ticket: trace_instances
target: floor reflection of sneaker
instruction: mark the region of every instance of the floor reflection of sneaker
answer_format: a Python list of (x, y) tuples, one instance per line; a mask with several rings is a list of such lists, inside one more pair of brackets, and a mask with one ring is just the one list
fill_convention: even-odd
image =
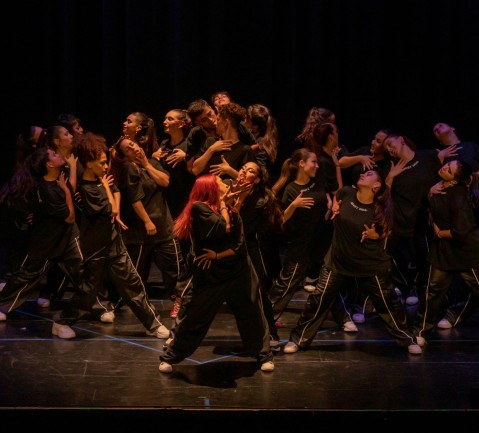
[(48, 298), (44, 298), (40, 297), (37, 300), (37, 305), (42, 308), (48, 308), (50, 305), (50, 300)]
[(52, 328), (52, 334), (59, 337), (60, 338), (64, 339), (68, 339), (75, 338), (76, 334), (74, 330), (67, 325), (57, 324), (59, 323), (54, 322)]
[(358, 328), (357, 327), (353, 321), (345, 321), (343, 325), (343, 330), (346, 332), (358, 332)]
[(163, 373), (168, 374), (172, 372), (173, 370), (172, 365), (166, 362), (161, 362), (159, 366), (159, 371)]
[(179, 312), (181, 306), (182, 300), (182, 298), (178, 296), (174, 296), (174, 302), (169, 314), (170, 318), (176, 318)]
[(115, 315), (113, 311), (106, 311), (108, 312), (104, 312), (100, 317), (101, 322), (106, 323), (113, 323), (115, 319)]
[(314, 291), (315, 290), (315, 286), (311, 284), (305, 284), (303, 287), (305, 291), (309, 292), (310, 293)]

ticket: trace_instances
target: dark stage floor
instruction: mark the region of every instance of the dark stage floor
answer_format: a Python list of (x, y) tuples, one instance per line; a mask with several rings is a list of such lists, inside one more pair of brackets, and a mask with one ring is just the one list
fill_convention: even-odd
[[(363, 427), (370, 431), (419, 431), (419, 421), (432, 421), (432, 431), (442, 431), (446, 421), (456, 422), (455, 431), (475, 429), (478, 425), (469, 423), (479, 420), (479, 320), (476, 316), (452, 330), (440, 330), (431, 335), (422, 356), (411, 355), (393, 343), (377, 316), (370, 316), (355, 335), (336, 330), (333, 322), (328, 322), (310, 350), (287, 355), (281, 352), (275, 356), (276, 368), (271, 374), (259, 371), (254, 359), (243, 356), (234, 318), (226, 307), (218, 314), (205, 341), (191, 357), (175, 367), (171, 375), (160, 374), (158, 367), (164, 341), (146, 336), (142, 326), (126, 306), (118, 313), (114, 324), (82, 321), (76, 325), (77, 339), (61, 340), (51, 335), (51, 320), (59, 305), (41, 310), (33, 298), (0, 325), (0, 426), (11, 427), (30, 420), (39, 426), (48, 420), (68, 419), (69, 426), (87, 427), (93, 423), (115, 422), (115, 431), (130, 431), (137, 427), (161, 429), (169, 426), (183, 432), (186, 421), (209, 432), (244, 427), (245, 431), (259, 430), (262, 421), (281, 432), (295, 427), (306, 428), (305, 422), (317, 422), (317, 430), (340, 431)], [(308, 294), (300, 291), (281, 318), (280, 335), (285, 343)], [(165, 293), (152, 287), (152, 298), (162, 313), (167, 327), (172, 323), (168, 315), (171, 303)]]

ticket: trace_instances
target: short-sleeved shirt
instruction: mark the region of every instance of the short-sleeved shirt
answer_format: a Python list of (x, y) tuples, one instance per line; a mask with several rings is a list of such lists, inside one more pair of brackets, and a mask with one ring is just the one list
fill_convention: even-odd
[(430, 198), (431, 212), (433, 220), (441, 230), (451, 230), (452, 238), (435, 238), (432, 243), (428, 258), (430, 263), (442, 270), (447, 271), (461, 270), (479, 267), (479, 230), (476, 224), (475, 218), (468, 191), (466, 186), (458, 184), (443, 190), (443, 194), (435, 194)]
[[(160, 161), (164, 169), (169, 173), (170, 177), (169, 185), (165, 191), (167, 203), (173, 219), (175, 219), (182, 211), (185, 205), (194, 182), (195, 178), (187, 169), (186, 160), (182, 161), (174, 166), (168, 164), (165, 157)], [(171, 146), (171, 141), (168, 139), (161, 142), (161, 147), (168, 151), (172, 151), (175, 149), (180, 149), (187, 152), (187, 139), (184, 140), (176, 146)]]
[[(166, 201), (165, 192), (165, 188), (158, 185), (150, 175), (146, 169), (140, 168), (134, 163), (129, 163), (125, 165), (121, 174), (121, 180), (118, 184), (121, 192), (121, 218), (128, 227), (122, 234), (125, 244), (136, 243), (159, 243), (173, 238), (172, 229), (173, 221)], [(137, 215), (132, 206), (136, 201), (141, 201), (146, 211), (157, 230), (156, 234), (152, 236), (147, 234), (144, 223)], [(148, 160), (154, 168), (165, 173), (168, 173), (161, 165), (159, 161), (155, 159)]]
[(479, 171), (479, 144), (475, 142), (460, 141), (457, 145), (457, 155), (446, 158), (444, 162), (449, 162), (455, 160), (461, 160), (469, 164), (474, 172)]
[[(27, 249), (28, 253), (31, 257), (39, 259), (46, 258), (54, 260), (60, 259), (72, 239), (79, 236), (78, 227), (76, 223), (67, 223), (65, 220), (69, 214), (65, 193), (62, 188), (58, 186), (57, 181), (47, 181), (42, 179), (33, 197), (33, 221), (30, 238)], [(68, 183), (71, 194), (73, 198), (73, 191)]]
[(437, 173), (441, 166), (437, 153), (433, 150), (424, 150), (420, 151), (416, 151), (415, 156), (407, 164), (404, 171), (395, 177), (391, 187), (391, 191), (393, 203), (394, 221), (393, 233), (397, 236), (412, 237), (419, 218), (423, 218), (427, 210), (427, 195), (431, 186), (435, 184), (437, 180)]
[(213, 260), (209, 269), (204, 269), (194, 268), (194, 279), (195, 288), (198, 283), (200, 288), (204, 285), (217, 284), (237, 278), (238, 278), (238, 284), (242, 284), (240, 276), (248, 269), (247, 253), (247, 248), (245, 243), (241, 218), (238, 214), (232, 213), (230, 224), (231, 229), (230, 233), (226, 233), (226, 221), (220, 214), (216, 213), (207, 205), (201, 202), (194, 202), (191, 211), (192, 223), (192, 235), (194, 252), (196, 257), (204, 253), (204, 248), (210, 249), (218, 253), (230, 249), (234, 250), (236, 254), (217, 260)]
[(331, 246), (325, 258), (325, 264), (328, 269), (345, 275), (357, 277), (365, 277), (389, 272), (391, 268), (391, 259), (385, 248), (385, 239), (366, 239), (361, 242), (364, 225), (371, 227), (374, 221), (374, 204), (363, 204), (357, 200), (357, 190), (348, 185), (337, 191), (336, 199), (341, 201), (339, 214), (335, 216), (333, 237)]
[(327, 208), (327, 200), (326, 193), (319, 178), (315, 178), (310, 180), (307, 184), (301, 185), (293, 181), (286, 185), (283, 193), (282, 204), (285, 209), (294, 201), (301, 192), (303, 192), (303, 197), (310, 197), (314, 198), (314, 204), (312, 208), (296, 208), (290, 219), (288, 219), (284, 225), (284, 239), (286, 247), (285, 257), (289, 260), (294, 261), (298, 261), (311, 256), (311, 249), (320, 242), (317, 238), (321, 237), (321, 232)]
[[(212, 155), (205, 168), (201, 174), (206, 174), (210, 172), (211, 165), (219, 164), (222, 163), (221, 156), (224, 156), (225, 159), (232, 168), (239, 171), (246, 162), (256, 162), (256, 160), (253, 149), (248, 145), (240, 141), (238, 141), (232, 145), (231, 150), (222, 152), (216, 152)], [(211, 145), (213, 145), (218, 139), (214, 137), (209, 137), (198, 153), (197, 158), (201, 157)], [(224, 178), (231, 178), (225, 175)]]
[[(112, 222), (111, 212), (112, 208), (105, 189), (101, 181), (97, 180), (93, 181), (81, 179), (79, 183), (79, 190), (82, 201), (82, 218), (80, 226), (80, 244), (85, 259), (107, 247), (119, 236), (119, 232), (116, 223)], [(111, 186), (112, 194), (119, 190), (116, 186)]]

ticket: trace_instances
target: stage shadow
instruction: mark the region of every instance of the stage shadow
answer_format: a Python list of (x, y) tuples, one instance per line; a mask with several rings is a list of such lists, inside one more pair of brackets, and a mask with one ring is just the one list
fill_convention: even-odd
[(255, 361), (223, 361), (221, 362), (213, 362), (197, 365), (175, 365), (173, 372), (170, 377), (173, 379), (178, 379), (190, 384), (205, 386), (216, 388), (233, 388), (237, 387), (237, 379), (245, 377), (251, 377), (259, 370), (259, 364)]

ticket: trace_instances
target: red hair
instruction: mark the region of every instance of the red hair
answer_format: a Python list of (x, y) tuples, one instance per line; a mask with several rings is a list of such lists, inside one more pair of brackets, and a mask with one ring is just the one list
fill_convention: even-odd
[(176, 219), (174, 223), (173, 232), (178, 239), (188, 239), (192, 230), (192, 224), (191, 211), (192, 207), (195, 202), (201, 202), (206, 204), (216, 211), (219, 204), (219, 188), (215, 174), (205, 174), (197, 178), (189, 195), (189, 199), (180, 215)]

